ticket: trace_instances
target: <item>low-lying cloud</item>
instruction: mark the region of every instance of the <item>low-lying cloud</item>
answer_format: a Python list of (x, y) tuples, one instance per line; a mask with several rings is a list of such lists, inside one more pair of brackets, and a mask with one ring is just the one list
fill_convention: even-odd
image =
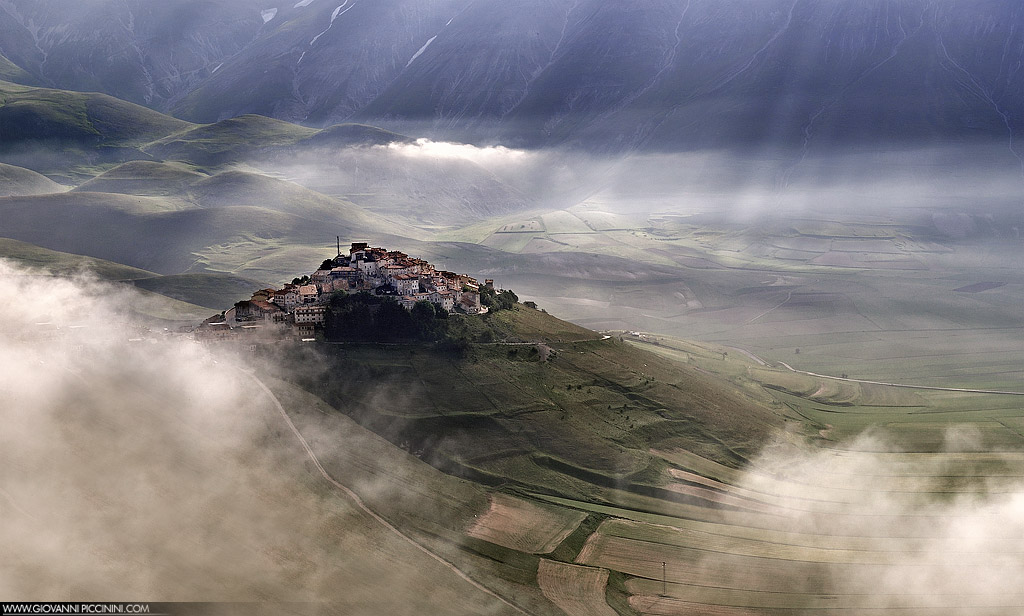
[[(248, 371), (253, 359), (234, 356), (132, 321), (128, 309), (138, 297), (129, 289), (84, 276), (72, 279), (47, 276), (0, 261), (0, 384), (0, 555), (0, 594), (5, 600), (148, 601), (245, 601), (290, 602), (292, 613), (312, 613), (327, 607), (354, 614), (480, 613), (494, 601), (477, 596), (455, 599), (474, 590), (460, 581), (443, 581), (450, 572), (357, 508), (352, 501), (322, 479), (270, 399)], [(306, 438), (346, 447), (346, 433), (317, 431), (307, 420)], [(385, 495), (391, 486), (356, 485), (366, 499), (371, 488)]]
[[(983, 453), (977, 430), (967, 427), (949, 429), (944, 452), (902, 454), (887, 436), (874, 430), (837, 449), (797, 453), (782, 447), (764, 455), (746, 472), (742, 486), (750, 494), (769, 495), (779, 514), (763, 526), (787, 534), (770, 536), (769, 542), (785, 545), (777, 560), (750, 559), (742, 566), (734, 557), (710, 552), (699, 562), (702, 568), (733, 571), (722, 580), (723, 586), (805, 594), (806, 607), (884, 610), (921, 608), (940, 616), (980, 613), (1017, 614), (1024, 602), (1019, 582), (1024, 578), (1024, 549), (1019, 544), (1024, 531), (1024, 479), (1020, 478), (1024, 458), (1018, 453)], [(753, 577), (741, 568), (760, 560), (761, 578)], [(733, 524), (750, 524), (749, 520), (736, 514)]]
[(540, 152), (510, 148), (499, 145), (482, 147), (470, 144), (436, 141), (424, 138), (420, 138), (411, 143), (405, 142), (394, 142), (380, 147), (405, 157), (456, 160), (465, 160), (482, 165), (492, 170), (512, 164), (526, 164), (529, 160), (537, 157)]

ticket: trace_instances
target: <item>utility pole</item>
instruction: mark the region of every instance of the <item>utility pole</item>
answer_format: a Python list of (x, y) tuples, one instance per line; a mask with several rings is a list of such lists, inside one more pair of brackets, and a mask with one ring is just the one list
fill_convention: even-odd
[(667, 563), (663, 561), (663, 591), (662, 596), (667, 596), (667, 576), (666, 571)]

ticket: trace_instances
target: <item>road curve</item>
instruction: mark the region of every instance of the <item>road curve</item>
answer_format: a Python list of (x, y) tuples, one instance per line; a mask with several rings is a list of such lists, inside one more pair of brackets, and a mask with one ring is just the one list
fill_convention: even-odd
[(369, 508), (355, 492), (329, 475), (306, 440), (294, 424), (274, 393), (256, 375), (243, 370), (267, 395), (274, 404), (277, 410), (301, 444), (323, 478), (343, 492), (363, 511), (393, 533), (420, 551), (442, 564), (458, 576), (479, 590), (491, 596), (520, 613), (529, 616), (535, 616), (474, 580), (452, 563), (422, 545)]

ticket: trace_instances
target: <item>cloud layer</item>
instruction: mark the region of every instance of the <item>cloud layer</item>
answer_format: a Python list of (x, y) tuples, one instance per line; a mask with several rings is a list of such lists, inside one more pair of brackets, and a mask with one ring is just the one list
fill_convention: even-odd
[[(321, 601), (348, 614), (484, 613), (495, 603), (361, 510), (322, 478), (266, 393), (247, 371), (253, 360), (212, 351), (185, 338), (149, 331), (129, 318), (126, 308), (138, 299), (130, 290), (86, 277), (68, 279), (39, 275), (0, 261), (0, 293), (11, 300), (0, 304), (0, 536), (0, 594), (7, 600), (279, 601), (309, 603), (289, 608), (298, 613), (318, 610)], [(305, 437), (339, 447), (358, 447), (346, 432), (320, 431), (306, 419)], [(385, 483), (356, 485), (363, 495), (395, 489)]]

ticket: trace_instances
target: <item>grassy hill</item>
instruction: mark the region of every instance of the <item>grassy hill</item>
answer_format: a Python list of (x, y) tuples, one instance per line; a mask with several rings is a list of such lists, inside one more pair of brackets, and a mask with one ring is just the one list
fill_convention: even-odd
[(100, 172), (106, 166), (128, 160), (149, 158), (138, 147), (151, 141), (188, 128), (193, 125), (135, 104), (125, 102), (106, 95), (24, 86), (0, 81), (0, 134), (4, 135), (0, 147), (0, 161), (32, 169), (67, 184), (75, 184)]
[(312, 220), (339, 224), (341, 229), (362, 229), (366, 231), (398, 233), (412, 237), (422, 235), (416, 229), (380, 218), (343, 199), (327, 196), (291, 182), (261, 174), (232, 168), (210, 176), (194, 171), (188, 164), (175, 162), (129, 161), (107, 171), (75, 188), (75, 192), (101, 192), (142, 196), (165, 197), (179, 203), (186, 203), (205, 208), (215, 208), (237, 206), (255, 206)]
[(292, 146), (301, 140), (315, 135), (317, 130), (258, 115), (245, 115), (211, 124), (198, 126), (181, 133), (161, 138), (146, 146), (145, 151), (153, 156), (163, 159), (188, 161), (198, 165), (216, 165), (244, 160), (270, 148)]
[[(258, 115), (245, 115), (206, 125), (195, 125), (152, 110), (105, 95), (26, 86), (0, 80), (0, 131), (4, 135), (0, 156), (4, 161), (74, 182), (110, 171), (110, 165), (128, 161), (154, 159), (186, 162), (191, 165), (212, 166), (244, 161), (263, 153), (330, 147), (335, 148), (410, 140), (403, 136), (367, 125), (343, 124), (317, 130)], [(106, 187), (111, 180), (151, 179), (167, 181), (170, 169), (132, 165), (118, 170), (103, 179)], [(4, 79), (6, 64), (0, 55), (0, 79)], [(88, 190), (98, 190), (100, 186), (94, 185)]]
[(143, 107), (101, 94), (76, 92), (16, 85), (8, 82), (0, 82), (0, 122), (6, 147), (26, 142), (54, 141), (82, 146), (138, 146), (171, 133), (189, 128), (191, 124)]
[(343, 147), (355, 145), (383, 145), (396, 142), (408, 142), (413, 141), (410, 137), (397, 133), (365, 124), (348, 123), (329, 126), (306, 138), (302, 139), (299, 143), (303, 146), (326, 147)]
[(144, 196), (181, 196), (191, 184), (206, 177), (205, 175), (194, 171), (184, 164), (149, 161), (128, 161), (104, 172), (99, 175), (80, 184), (73, 190), (81, 192), (99, 192), (129, 194)]
[(249, 298), (255, 290), (267, 287), (266, 283), (227, 274), (209, 272), (201, 273), (169, 275), (138, 279), (133, 282), (136, 287), (168, 297), (217, 311), (221, 311), (231, 307), (237, 301)]
[[(587, 495), (598, 489), (616, 487), (641, 493), (657, 492), (665, 479), (663, 463), (649, 453), (650, 448), (685, 448), (731, 466), (739, 466), (755, 455), (768, 436), (785, 424), (784, 414), (718, 378), (682, 364), (669, 364), (649, 352), (559, 320), (540, 311), (523, 307), (512, 311), (501, 311), (482, 317), (452, 317), (464, 321), (464, 336), (487, 343), (473, 345), (467, 357), (445, 357), (415, 347), (327, 346), (320, 368), (302, 372), (309, 376), (300, 383), (367, 426), (446, 471), (490, 483), (512, 482), (537, 491), (560, 486), (564, 494)], [(374, 402), (373, 391), (382, 389), (400, 393), (385, 403)], [(331, 374), (349, 374), (347, 379), (330, 379)]]
[(16, 166), (0, 163), (0, 196), (19, 196), (63, 192), (65, 187), (34, 171)]
[(7, 238), (0, 238), (0, 257), (35, 271), (40, 271), (57, 276), (90, 275), (106, 281), (127, 283), (136, 286), (138, 291), (133, 297), (130, 307), (130, 311), (147, 322), (192, 323), (209, 315), (209, 306), (197, 305), (206, 300), (207, 304), (216, 307), (224, 304), (213, 302), (211, 298), (224, 299), (235, 296), (231, 293), (232, 284), (237, 289), (241, 284), (256, 285), (251, 281), (242, 281), (214, 274), (197, 276), (186, 285), (173, 276), (166, 280), (152, 272), (101, 259), (53, 250)]
[(130, 281), (157, 276), (152, 272), (101, 259), (48, 249), (32, 244), (7, 238), (0, 238), (0, 256), (31, 268), (39, 268), (58, 275), (68, 275), (84, 272), (90, 272), (105, 280), (122, 281)]
[(282, 240), (299, 242), (324, 236), (321, 224), (260, 208), (246, 207), (183, 210), (160, 198), (94, 193), (65, 193), (58, 195), (0, 198), (0, 210), (5, 222), (4, 233), (10, 237), (42, 246), (114, 261), (162, 273), (174, 274), (184, 272), (196, 262), (195, 253), (210, 246), (240, 241)]
[(0, 80), (13, 83), (29, 85), (33, 85), (34, 79), (30, 74), (12, 62), (4, 56), (0, 54)]
[(626, 578), (611, 564), (612, 578), (581, 586), (569, 579), (559, 592), (550, 568), (571, 565), (605, 522), (626, 515), (719, 517), (721, 505), (713, 491), (679, 490), (672, 474), (684, 467), (656, 452), (691, 450), (695, 459), (730, 470), (748, 462), (764, 442), (788, 423), (787, 415), (764, 398), (701, 369), (671, 360), (525, 307), (479, 317), (456, 317), (464, 334), (499, 342), (473, 343), (465, 356), (450, 355), (423, 345), (269, 345), (256, 353), (266, 359), (261, 373), (330, 475), (356, 490), (375, 511), (478, 579), (535, 614), (568, 613), (628, 614)]
[[(286, 408), (333, 475), (362, 487), (376, 511), (426, 539), (431, 548), (518, 597), (543, 597), (569, 614), (825, 614), (868, 613), (903, 604), (914, 614), (1004, 613), (1021, 602), (1015, 587), (999, 587), (991, 594), (977, 593), (975, 584), (952, 583), (939, 601), (920, 601), (887, 576), (915, 571), (954, 580), (979, 567), (1003, 570), (984, 551), (956, 552), (954, 563), (940, 551), (962, 537), (962, 528), (943, 517), (979, 508), (1004, 525), (1017, 514), (1000, 510), (1001, 496), (1015, 494), (1024, 464), (1020, 450), (1020, 410), (1013, 397), (941, 391), (917, 391), (815, 377), (766, 364), (728, 347), (663, 338), (607, 338), (537, 311), (524, 308), (466, 320), (467, 333), (501, 341), (473, 344), (465, 356), (444, 355), (418, 345), (326, 345), (315, 351), (307, 346), (274, 357), (266, 371)], [(395, 445), (371, 451), (332, 440), (351, 433), (352, 419)], [(892, 428), (898, 440), (873, 439), (860, 443), (844, 440), (869, 424)], [(972, 422), (980, 441), (949, 441), (949, 422)], [(407, 474), (400, 448), (444, 472)], [(809, 441), (837, 446), (814, 451)], [(480, 485), (490, 501), (480, 509)]]
[(393, 233), (406, 233), (412, 236), (419, 235), (415, 229), (386, 221), (377, 216), (370, 214), (346, 200), (327, 196), (294, 183), (264, 175), (237, 170), (229, 170), (195, 182), (189, 188), (189, 194), (195, 202), (205, 207), (218, 207), (242, 205), (252, 205), (313, 220), (344, 224), (346, 228), (362, 227), (366, 230), (379, 231), (388, 230)]

